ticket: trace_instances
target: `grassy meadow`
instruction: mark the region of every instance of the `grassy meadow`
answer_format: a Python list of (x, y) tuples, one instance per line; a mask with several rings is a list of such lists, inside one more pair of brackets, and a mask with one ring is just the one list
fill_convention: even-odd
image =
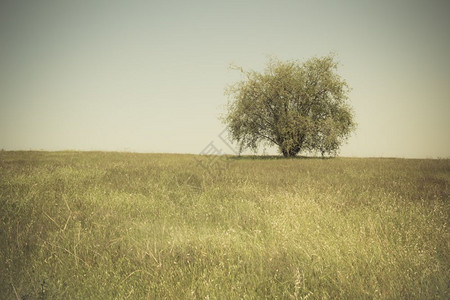
[(450, 160), (430, 160), (351, 158), (319, 159), (308, 158), (288, 159), (256, 157), (227, 158), (190, 155), (83, 152), (18, 152), (0, 151), (0, 299), (323, 299), (335, 298), (418, 299), (445, 299), (450, 297), (450, 190)]

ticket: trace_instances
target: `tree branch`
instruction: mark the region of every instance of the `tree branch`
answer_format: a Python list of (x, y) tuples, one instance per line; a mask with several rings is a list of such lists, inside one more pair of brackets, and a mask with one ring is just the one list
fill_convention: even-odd
[(255, 133), (261, 137), (268, 139), (268, 140), (277, 145), (280, 146), (280, 144), (273, 139), (265, 135), (260, 133)]

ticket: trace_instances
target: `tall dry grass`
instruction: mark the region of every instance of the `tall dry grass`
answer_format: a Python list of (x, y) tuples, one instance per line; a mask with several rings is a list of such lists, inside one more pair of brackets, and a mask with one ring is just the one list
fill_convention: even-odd
[(191, 155), (145, 154), (86, 152), (12, 152), (2, 151), (0, 158), (0, 298), (52, 299), (57, 298), (72, 299), (160, 299), (227, 299), (248, 298), (253, 299), (400, 298), (444, 299), (450, 297), (450, 232), (448, 226), (450, 211), (449, 194), (450, 160), (364, 159), (286, 159), (248, 157), (219, 159), (220, 170), (202, 168), (210, 162), (210, 158)]

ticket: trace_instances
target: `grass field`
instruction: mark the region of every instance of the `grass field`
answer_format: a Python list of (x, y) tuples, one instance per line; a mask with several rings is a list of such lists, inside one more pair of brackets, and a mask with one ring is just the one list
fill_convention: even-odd
[(212, 158), (190, 155), (146, 154), (86, 152), (15, 152), (1, 151), (0, 159), (0, 298), (7, 299), (283, 299), (371, 298), (388, 299), (445, 299), (450, 297), (450, 203), (449, 199), (450, 160), (366, 159), (339, 158), (333, 159), (221, 158), (213, 162)]

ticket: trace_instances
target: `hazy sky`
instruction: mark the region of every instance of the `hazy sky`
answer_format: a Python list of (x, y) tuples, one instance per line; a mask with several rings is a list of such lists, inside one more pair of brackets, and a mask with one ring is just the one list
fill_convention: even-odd
[(269, 56), (302, 60), (335, 52), (341, 64), (339, 71), (352, 88), (350, 99), (359, 127), (340, 153), (345, 156), (450, 157), (450, 33), (450, 1), (160, 1), (0, 1), (0, 149), (88, 150), (199, 153), (212, 141), (216, 141), (224, 126), (218, 119), (227, 101), (223, 88), (241, 78), (239, 72), (228, 69), (231, 62), (247, 69), (262, 70)]

